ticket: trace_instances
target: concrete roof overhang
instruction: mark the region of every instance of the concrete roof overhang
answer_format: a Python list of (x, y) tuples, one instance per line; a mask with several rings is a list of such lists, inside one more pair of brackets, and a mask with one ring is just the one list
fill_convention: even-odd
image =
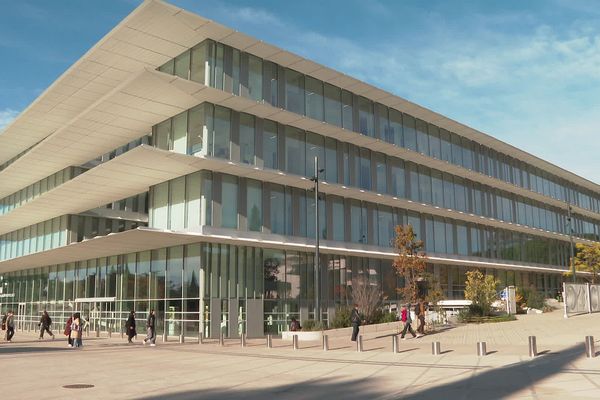
[[(0, 273), (58, 264), (67, 263), (155, 249), (172, 246), (199, 243), (220, 243), (267, 248), (274, 248), (301, 251), (314, 251), (314, 240), (294, 237), (287, 239), (279, 235), (245, 232), (235, 230), (214, 228), (205, 226), (194, 232), (188, 231), (184, 232), (164, 230), (143, 227), (119, 233), (113, 233), (58, 248), (0, 262)], [(516, 269), (527, 271), (561, 273), (565, 273), (565, 269), (537, 264), (512, 263), (500, 260), (489, 260), (472, 257), (451, 257), (430, 254), (427, 261), (434, 264), (446, 264), (485, 268)], [(390, 248), (326, 241), (321, 241), (320, 249), (325, 253), (352, 256), (370, 257), (384, 259), (394, 259), (397, 254)]]
[(599, 185), (499, 140), (397, 96), (334, 70), (184, 10), (158, 0), (147, 0), (130, 14), (71, 67), (23, 112), (0, 136), (0, 164), (34, 145), (62, 127), (102, 97), (144, 68), (155, 68), (205, 39), (210, 38), (333, 84), (417, 117), (538, 167), (543, 170), (598, 193), (600, 189)]

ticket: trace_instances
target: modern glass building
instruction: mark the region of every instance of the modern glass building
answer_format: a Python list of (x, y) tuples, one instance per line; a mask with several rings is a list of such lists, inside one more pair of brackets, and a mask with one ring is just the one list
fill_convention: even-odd
[[(600, 186), (476, 130), (361, 81), (161, 1), (145, 1), (71, 67), (0, 134), (0, 310), (15, 309), (20, 327), (27, 328), (46, 308), (58, 323), (76, 309), (90, 317), (91, 330), (119, 331), (131, 308), (143, 319), (150, 308), (157, 309), (159, 333), (167, 338), (227, 335), (234, 338), (244, 330), (252, 337), (283, 330), (290, 318), (316, 318), (316, 298), (320, 299), (320, 317), (328, 322), (338, 306), (351, 302), (352, 278), (362, 276), (382, 290), (387, 304), (400, 302), (396, 289), (402, 282), (391, 267), (395, 254), (391, 244), (396, 224), (411, 224), (427, 248), (429, 267), (449, 299), (462, 298), (466, 271), (474, 266), (498, 277), (503, 285), (534, 286), (552, 296), (558, 291), (569, 260), (571, 230), (576, 242), (600, 241)], [(319, 163), (319, 200), (314, 203), (315, 156)], [(320, 243), (319, 263), (315, 263), (316, 235)]]

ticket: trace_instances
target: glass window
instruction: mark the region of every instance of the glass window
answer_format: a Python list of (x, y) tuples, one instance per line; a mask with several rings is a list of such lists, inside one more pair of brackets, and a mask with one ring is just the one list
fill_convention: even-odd
[(451, 134), (452, 156), (452, 163), (458, 165), (462, 165), (462, 152), (461, 141), (459, 136), (453, 133)]
[(342, 128), (349, 130), (353, 130), (353, 110), (352, 93), (348, 92), (349, 91), (342, 90)]
[(441, 159), (441, 143), (439, 133), (439, 128), (433, 125), (429, 124), (429, 139), (430, 153), (431, 157), (438, 158), (436, 159)]
[(248, 230), (253, 231), (261, 231), (262, 225), (262, 187), (261, 182), (249, 179), (247, 182), (247, 207), (246, 211), (247, 215)]
[(263, 156), (264, 168), (279, 169), (278, 162), (278, 144), (277, 125), (275, 122), (268, 120), (264, 120), (263, 129)]
[(198, 82), (204, 84), (207, 82), (206, 77), (207, 49), (207, 42), (205, 41), (200, 44), (196, 46), (192, 49), (191, 59), (191, 63), (190, 80)]
[(285, 234), (285, 224), (284, 217), (285, 213), (284, 192), (284, 187), (279, 185), (271, 184), (270, 187), (270, 211), (271, 233), (278, 234)]
[(451, 175), (443, 174), (444, 201), (444, 207), (448, 209), (455, 209), (455, 199), (453, 179)]
[(450, 133), (447, 131), (443, 129), (440, 130), (441, 152), (441, 159), (445, 161), (452, 162), (452, 150), (450, 138)]
[(201, 172), (197, 172), (186, 176), (186, 198), (185, 202), (186, 208), (185, 214), (186, 216), (185, 227), (187, 228), (200, 226), (201, 222), (200, 220), (201, 206), (200, 196), (201, 192)]
[(440, 218), (434, 217), (434, 243), (435, 253), (441, 254), (446, 253), (446, 233), (444, 220)]
[(437, 206), (444, 207), (443, 194), (444, 196), (442, 173), (433, 169), (431, 172), (432, 186), (432, 203)]
[(189, 79), (190, 57), (190, 51), (186, 51), (178, 56), (175, 60), (175, 65), (174, 74), (184, 79)]
[(369, 100), (361, 96), (358, 97), (359, 111), (359, 132), (364, 135), (374, 137), (374, 126), (373, 107), (373, 103)]
[(325, 181), (334, 183), (338, 182), (337, 159), (337, 140), (327, 137), (325, 139)]
[(289, 126), (285, 126), (285, 157), (286, 171), (292, 173), (304, 176), (305, 174), (305, 143), (304, 132), (296, 128)]
[(241, 56), (240, 51), (236, 49), (232, 49), (232, 89), (234, 94), (239, 95), (240, 93), (240, 83), (241, 61)]
[(265, 61), (263, 62), (264, 74), (263, 81), (265, 85), (265, 94), (266, 92), (265, 100), (270, 104), (276, 107), (279, 107), (278, 100), (278, 66), (274, 63)]
[(216, 54), (215, 58), (214, 67), (213, 86), (218, 89), (223, 90), (224, 76), (224, 49), (222, 44), (216, 43)]
[(305, 90), (306, 112), (306, 116), (323, 122), (324, 105), (323, 104), (323, 82), (319, 80), (307, 76), (305, 79)]
[(231, 120), (231, 113), (229, 109), (215, 105), (214, 114), (214, 129), (212, 137), (212, 148), (214, 157), (229, 159), (230, 155), (230, 142)]
[(427, 129), (427, 123), (419, 119), (416, 120), (417, 144), (417, 151), (428, 156), (430, 152), (429, 147), (429, 139)]
[(392, 244), (392, 239), (394, 236), (394, 225), (392, 217), (392, 211), (391, 207), (379, 205), (378, 210), (378, 235), (379, 245), (385, 247), (390, 247)]
[(428, 167), (418, 166), (419, 176), (419, 198), (421, 202), (429, 204), (431, 203), (432, 192), (430, 171)]
[(395, 145), (400, 147), (403, 146), (403, 139), (402, 118), (402, 114), (398, 111), (393, 109), (389, 109), (389, 134), (392, 139), (391, 143), (394, 143)]
[(241, 113), (240, 116), (240, 129), (239, 133), (240, 149), (240, 162), (243, 163), (253, 165), (255, 164), (255, 119), (253, 115)]
[(332, 235), (332, 239), (338, 241), (344, 241), (345, 229), (345, 223), (344, 206), (343, 199), (336, 196), (331, 196), (332, 206), (332, 218), (333, 222), (332, 226), (333, 230)]
[(183, 246), (176, 246), (168, 249), (167, 274), (167, 284), (168, 292), (167, 294), (169, 298), (182, 298), (182, 281), (183, 259)]
[(359, 169), (359, 187), (366, 190), (371, 190), (371, 168), (370, 151), (364, 148), (360, 148), (360, 153), (359, 160), (360, 158)]
[(259, 58), (249, 54), (249, 76), (248, 80), (249, 98), (256, 100), (262, 100), (263, 93), (262, 90), (262, 60)]
[(464, 182), (462, 178), (455, 177), (454, 182), (455, 195), (456, 209), (460, 211), (466, 211), (466, 198)]
[(415, 151), (417, 151), (417, 143), (415, 123), (415, 119), (410, 115), (404, 114), (403, 117), (403, 137), (404, 141), (403, 143), (405, 148)]
[(186, 154), (187, 150), (187, 125), (188, 113), (184, 112), (173, 118), (173, 123), (172, 127), (173, 133), (173, 139), (172, 150), (179, 153)]
[(201, 105), (191, 109), (189, 112), (188, 141), (188, 154), (197, 154), (206, 155), (206, 148), (205, 144), (207, 140), (207, 133), (205, 117), (205, 106)]
[(286, 92), (285, 106), (286, 110), (299, 114), (304, 115), (304, 75), (295, 71), (287, 69), (285, 73), (286, 83), (285, 94)]
[(161, 149), (166, 150), (170, 149), (169, 141), (170, 141), (171, 119), (169, 119), (161, 123), (156, 126), (154, 132), (154, 140), (155, 146)]
[(314, 158), (318, 156), (319, 170), (323, 168), (325, 163), (324, 150), (324, 137), (311, 132), (306, 132), (306, 166), (305, 170), (307, 176), (314, 176)]
[(159, 67), (159, 71), (169, 74), (173, 75), (174, 71), (174, 59), (171, 59), (166, 63)]
[(391, 194), (400, 198), (405, 198), (405, 178), (404, 165), (403, 161), (395, 158), (391, 159)]
[(324, 86), (324, 116), (325, 122), (341, 127), (342, 125), (342, 119), (341, 115), (342, 111), (341, 98), (341, 89), (332, 85), (325, 83)]
[(350, 200), (350, 221), (351, 225), (350, 229), (351, 237), (351, 241), (355, 243), (367, 243), (367, 220), (366, 209), (362, 209), (360, 201), (356, 200)]
[(237, 202), (238, 198), (238, 186), (237, 177), (229, 175), (222, 175), (221, 218), (221, 226), (225, 228), (237, 228), (237, 214), (238, 206)]
[(375, 157), (377, 186), (376, 189), (378, 193), (387, 194), (387, 166), (385, 161), (386, 159), (385, 155), (380, 153), (375, 153)]
[(170, 195), (170, 199), (169, 203), (170, 211), (169, 220), (170, 218), (169, 229), (177, 230), (181, 230), (184, 228), (185, 206), (185, 177), (183, 176), (170, 181), (169, 189)]

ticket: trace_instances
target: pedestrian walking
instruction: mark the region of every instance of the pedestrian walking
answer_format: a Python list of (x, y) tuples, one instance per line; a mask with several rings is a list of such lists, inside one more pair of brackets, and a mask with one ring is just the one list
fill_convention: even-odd
[(66, 322), (64, 331), (64, 335), (67, 336), (68, 340), (68, 347), (73, 347), (73, 340), (71, 334), (72, 333), (71, 326), (73, 322), (73, 316), (71, 315)]
[[(7, 329), (6, 323), (8, 316), (8, 311), (2, 316), (1, 325), (1, 329), (2, 331), (6, 331)], [(3, 339), (6, 340), (7, 334), (7, 332), (5, 332), (3, 336), (4, 336)]]
[(73, 315), (71, 327), (71, 332), (72, 344), (74, 348), (80, 348), (83, 346), (82, 341), (82, 325), (81, 316), (79, 312), (77, 312)]
[(11, 342), (14, 335), (15, 329), (14, 317), (14, 313), (10, 310), (7, 315), (6, 324), (6, 329), (7, 333), (6, 334), (6, 338), (7, 342)]
[(155, 323), (156, 325), (156, 318), (154, 309), (151, 309), (146, 324), (147, 331), (147, 335), (143, 342), (145, 344), (150, 342), (150, 346), (155, 346), (156, 334)]
[(289, 328), (289, 330), (295, 332), (295, 331), (299, 331), (302, 329), (300, 324), (295, 317), (292, 317), (291, 322)]
[(357, 304), (354, 304), (354, 307), (351, 313), (350, 319), (353, 330), (352, 331), (352, 335), (351, 340), (356, 342), (359, 331), (359, 328), (361, 324), (360, 314), (359, 313)]
[(44, 333), (47, 332), (50, 336), (51, 334), (53, 341), (55, 337), (54, 335), (50, 329), (52, 323), (52, 319), (51, 318), (46, 310), (44, 310), (41, 317), (40, 321), (38, 325), (40, 328), (40, 333), (39, 340), (43, 339)]
[(404, 324), (403, 329), (401, 333), (401, 337), (404, 341), (405, 340), (405, 336), (408, 330), (409, 333), (410, 332), (414, 339), (416, 336), (415, 332), (411, 326), (412, 320), (410, 313), (410, 306), (408, 303), (407, 305), (403, 305), (401, 311), (401, 320)]
[(125, 324), (125, 328), (127, 333), (128, 341), (128, 343), (133, 343), (132, 340), (137, 334), (136, 330), (135, 311), (131, 310), (128, 318)]
[(425, 330), (425, 307), (426, 309), (425, 303), (423, 299), (419, 299), (419, 300), (415, 306), (415, 314), (419, 322), (418, 323), (417, 332), (419, 337), (423, 336), (425, 333), (424, 328)]

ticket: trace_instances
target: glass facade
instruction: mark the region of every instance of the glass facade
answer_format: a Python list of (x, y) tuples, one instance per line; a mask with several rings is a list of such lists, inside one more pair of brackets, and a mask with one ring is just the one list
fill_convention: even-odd
[[(274, 106), (296, 113), (386, 141), (397, 146), (406, 148), (495, 178), (595, 212), (600, 212), (600, 195), (578, 186), (538, 168), (488, 147), (444, 129), (342, 89), (287, 68), (276, 65), (212, 40), (207, 40), (199, 45), (183, 53), (174, 60), (184, 60), (180, 70), (173, 68), (173, 59), (160, 67), (160, 71), (196, 81), (234, 94), (266, 102)], [(242, 60), (236, 64), (225, 61), (236, 57)], [(277, 96), (279, 81), (283, 87), (282, 96)]]

